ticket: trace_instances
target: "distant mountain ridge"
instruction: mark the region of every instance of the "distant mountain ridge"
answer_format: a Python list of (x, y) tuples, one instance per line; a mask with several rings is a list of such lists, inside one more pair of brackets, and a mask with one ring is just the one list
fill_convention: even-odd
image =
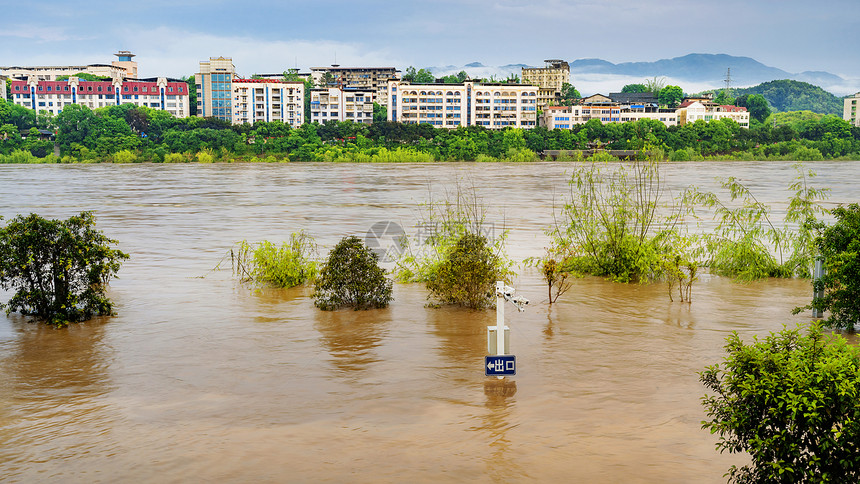
[(684, 56), (650, 62), (626, 62), (617, 64), (601, 59), (592, 58), (575, 60), (570, 65), (572, 75), (595, 74), (606, 74), (646, 78), (663, 76), (693, 82), (711, 82), (718, 85), (725, 78), (727, 69), (731, 69), (731, 78), (734, 85), (746, 86), (779, 79), (789, 79), (821, 85), (828, 85), (844, 83), (845, 79), (832, 73), (819, 71), (807, 71), (799, 73), (791, 73), (784, 70), (766, 65), (749, 57), (742, 57), (723, 54), (689, 54)]

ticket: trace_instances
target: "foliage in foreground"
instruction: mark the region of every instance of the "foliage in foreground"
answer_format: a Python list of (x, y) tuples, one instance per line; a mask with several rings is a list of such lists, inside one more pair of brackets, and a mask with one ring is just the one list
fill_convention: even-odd
[(238, 242), (235, 252), (231, 249), (231, 256), (234, 274), (240, 276), (243, 281), (251, 281), (268, 284), (277, 287), (287, 288), (297, 286), (315, 278), (318, 270), (317, 263), (311, 259), (316, 249), (313, 239), (303, 231), (296, 233), (292, 233), (288, 242), (284, 242), (280, 247), (271, 242), (265, 240), (256, 244), (251, 244), (246, 241)]
[(5, 306), (8, 313), (15, 311), (32, 316), (49, 324), (59, 327), (89, 319), (95, 315), (112, 315), (112, 304), (105, 294), (105, 286), (118, 271), (122, 261), (129, 256), (110, 245), (118, 243), (95, 229), (95, 218), (91, 212), (83, 212), (66, 220), (49, 220), (32, 213), (28, 216), (19, 215), (0, 230), (0, 288), (13, 289), (15, 293)]
[(499, 258), (484, 236), (467, 232), (449, 250), (436, 272), (435, 277), (426, 283), (431, 296), (446, 304), (455, 304), (474, 309), (482, 309), (494, 305), (494, 287), (497, 280), (504, 279)]
[(811, 325), (804, 336), (799, 329), (782, 331), (746, 346), (736, 333), (727, 338), (725, 363), (707, 367), (700, 375), (701, 382), (714, 394), (702, 398), (709, 419), (702, 422), (703, 428), (719, 436), (718, 450), (733, 453), (748, 452), (753, 462), (742, 467), (732, 466), (727, 474), (730, 482), (743, 483), (856, 482), (860, 479), (860, 357), (857, 349), (840, 336), (825, 338), (819, 325)]
[(823, 260), (825, 273), (819, 280), (813, 282), (815, 289), (824, 291), (824, 296), (813, 300), (810, 306), (794, 309), (798, 312), (803, 309), (813, 308), (823, 311), (829, 311), (830, 315), (824, 323), (830, 327), (843, 328), (853, 331), (860, 320), (860, 205), (855, 203), (844, 207), (837, 207), (830, 212), (836, 217), (836, 221), (832, 226), (826, 227), (822, 224), (817, 225), (819, 233), (815, 240), (815, 245), (819, 251)]
[(317, 277), (313, 296), (315, 305), (322, 310), (335, 310), (342, 307), (351, 307), (357, 309), (386, 308), (392, 299), (392, 281), (385, 278), (384, 270), (378, 265), (378, 256), (357, 237), (349, 236), (342, 239), (329, 254)]

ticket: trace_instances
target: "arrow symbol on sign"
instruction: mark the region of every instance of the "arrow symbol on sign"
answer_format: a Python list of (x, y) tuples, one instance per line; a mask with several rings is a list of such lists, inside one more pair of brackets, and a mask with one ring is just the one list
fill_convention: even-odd
[(487, 368), (490, 370), (492, 370), (494, 366), (492, 362), (487, 364)]

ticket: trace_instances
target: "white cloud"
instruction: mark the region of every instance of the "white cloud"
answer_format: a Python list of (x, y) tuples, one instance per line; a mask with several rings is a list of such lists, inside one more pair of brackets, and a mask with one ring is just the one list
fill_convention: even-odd
[(141, 77), (165, 76), (176, 77), (197, 73), (200, 61), (219, 56), (231, 57), (239, 75), (249, 76), (256, 73), (278, 73), (297, 65), (303, 72), (310, 68), (336, 63), (346, 66), (402, 66), (402, 62), (385, 49), (371, 50), (360, 44), (323, 40), (318, 41), (300, 40), (271, 41), (249, 37), (220, 36), (206, 33), (190, 32), (164, 27), (140, 32), (130, 32), (125, 29), (119, 35), (118, 43), (124, 49), (130, 50), (137, 55)]

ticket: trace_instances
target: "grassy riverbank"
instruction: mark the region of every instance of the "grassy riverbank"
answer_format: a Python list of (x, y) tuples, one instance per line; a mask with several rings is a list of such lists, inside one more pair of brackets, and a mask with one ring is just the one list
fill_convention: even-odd
[[(663, 123), (652, 120), (603, 124), (596, 118), (568, 130), (537, 128), (527, 130), (512, 128), (493, 130), (478, 126), (443, 129), (424, 124), (329, 122), (323, 125), (307, 124), (294, 128), (281, 122), (259, 122), (253, 125), (235, 125), (212, 118), (175, 118), (165, 112), (127, 104), (91, 110), (81, 105), (68, 106), (59, 116), (34, 115), (32, 111), (0, 101), (0, 163), (80, 163), (103, 162), (128, 163), (141, 162), (174, 163), (314, 161), (319, 162), (436, 162), (440, 161), (515, 162), (537, 161), (544, 150), (577, 150), (646, 151), (655, 157), (676, 161), (707, 160), (785, 160), (860, 159), (860, 129), (835, 116), (794, 120), (788, 124), (754, 122), (748, 130), (728, 119), (666, 127)], [(45, 135), (38, 128), (57, 133), (55, 142), (39, 139)], [(597, 153), (598, 159), (605, 159), (609, 154)], [(582, 158), (574, 153), (569, 159)]]

